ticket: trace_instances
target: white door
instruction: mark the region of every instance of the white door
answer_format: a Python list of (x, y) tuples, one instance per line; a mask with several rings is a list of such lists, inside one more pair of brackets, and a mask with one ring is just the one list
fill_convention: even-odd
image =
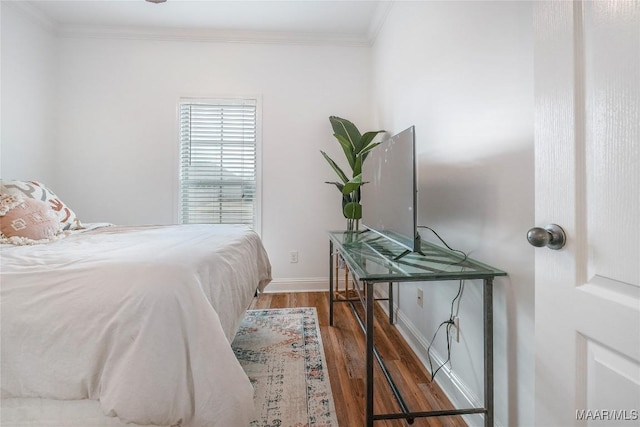
[(640, 426), (640, 0), (573, 1), (535, 2), (535, 97), (536, 227), (554, 223), (563, 227), (567, 235), (567, 244), (563, 249), (535, 248), (535, 311), (535, 425), (539, 427), (585, 425)]

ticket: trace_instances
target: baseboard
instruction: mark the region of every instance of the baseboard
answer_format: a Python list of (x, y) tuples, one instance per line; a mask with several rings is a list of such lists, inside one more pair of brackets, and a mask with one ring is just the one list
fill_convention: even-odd
[[(447, 366), (445, 366), (438, 373), (435, 380), (455, 408), (481, 407), (485, 404), (480, 397), (474, 393), (458, 375)], [(394, 307), (396, 322), (395, 326), (407, 343), (417, 356), (425, 368), (429, 371), (429, 365), (427, 351), (429, 344), (429, 340), (422, 335), (412, 321), (396, 306)], [(483, 417), (480, 415), (464, 415), (463, 417), (466, 423), (470, 426), (477, 426), (484, 425)], [(432, 349), (431, 354), (433, 366), (440, 366), (445, 360), (441, 355)], [(376, 288), (376, 297), (387, 298), (386, 292)], [(387, 303), (381, 301), (380, 307), (388, 314), (389, 307)], [(501, 425), (494, 419), (496, 427)]]
[(317, 278), (285, 278), (273, 279), (271, 283), (266, 288), (264, 292), (267, 293), (290, 292), (328, 292), (329, 288), (329, 282), (327, 277), (319, 277)]

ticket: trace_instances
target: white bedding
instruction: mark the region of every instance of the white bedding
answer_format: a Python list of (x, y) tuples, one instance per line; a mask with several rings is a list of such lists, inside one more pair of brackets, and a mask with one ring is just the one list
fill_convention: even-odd
[(144, 425), (180, 425), (184, 427), (229, 426), (247, 426), (253, 417), (253, 389), (234, 355), (230, 343), (257, 287), (263, 289), (271, 278), (269, 261), (258, 235), (241, 226), (183, 225), (179, 226), (107, 227), (71, 235), (49, 244), (12, 247), (0, 245), (1, 355), (1, 395), (3, 399), (2, 426), (7, 416), (20, 417), (28, 400), (45, 409), (61, 400), (81, 401), (80, 405), (99, 405), (102, 413), (124, 423), (129, 422)]

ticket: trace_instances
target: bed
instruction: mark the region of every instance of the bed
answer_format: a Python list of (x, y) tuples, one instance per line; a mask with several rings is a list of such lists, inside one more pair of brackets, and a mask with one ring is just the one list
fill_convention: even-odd
[(0, 244), (1, 358), (2, 426), (117, 426), (126, 425), (199, 427), (216, 426), (247, 426), (253, 417), (253, 390), (248, 378), (235, 357), (230, 345), (242, 318), (256, 292), (264, 289), (271, 279), (269, 259), (257, 234), (245, 227), (214, 225), (118, 226), (96, 224), (87, 228), (63, 231), (64, 235), (45, 244), (21, 245)]

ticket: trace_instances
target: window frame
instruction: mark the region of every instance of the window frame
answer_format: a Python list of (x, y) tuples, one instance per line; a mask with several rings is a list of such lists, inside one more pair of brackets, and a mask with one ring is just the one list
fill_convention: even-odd
[(198, 104), (212, 104), (221, 105), (226, 104), (231, 105), (249, 101), (255, 104), (255, 179), (254, 212), (253, 224), (248, 224), (257, 234), (261, 235), (262, 227), (262, 101), (260, 96), (256, 95), (248, 95), (246, 96), (235, 96), (179, 97), (176, 106), (176, 129), (177, 147), (175, 183), (174, 194), (175, 205), (174, 214), (177, 223), (182, 224), (181, 209), (181, 170), (182, 166), (181, 157), (181, 105), (185, 103)]

